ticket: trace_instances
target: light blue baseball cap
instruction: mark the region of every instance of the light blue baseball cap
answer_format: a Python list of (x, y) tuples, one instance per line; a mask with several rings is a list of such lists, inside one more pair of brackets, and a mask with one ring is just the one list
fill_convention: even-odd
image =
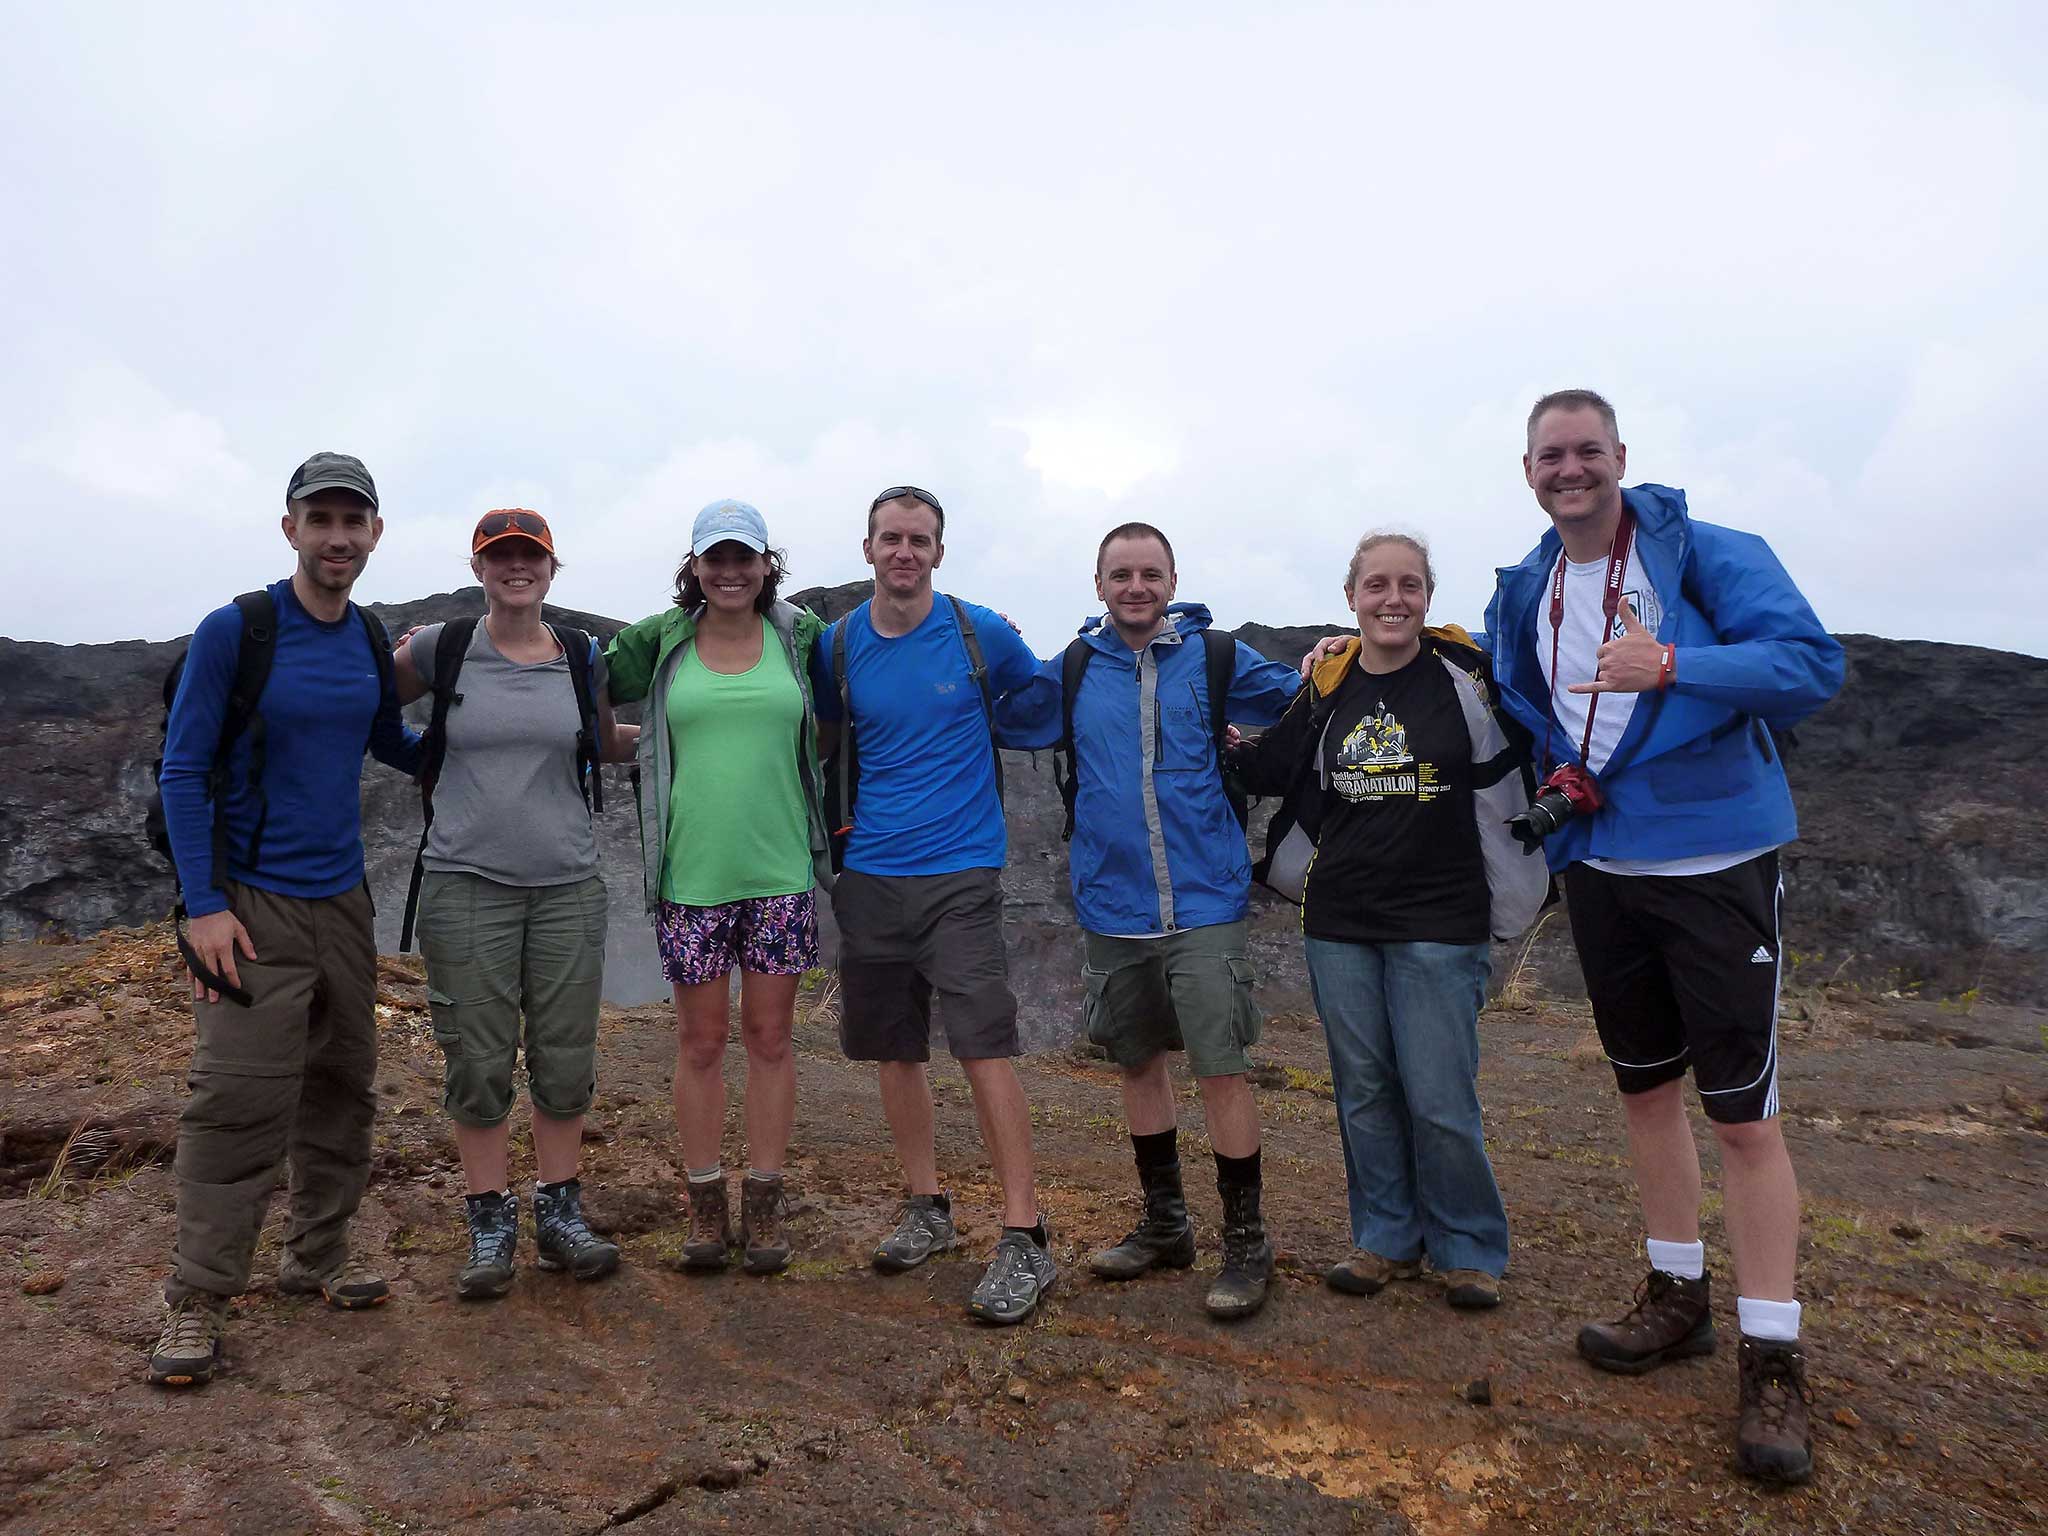
[(717, 544), (729, 540), (738, 542), (757, 552), (766, 552), (768, 545), (768, 532), (762, 514), (750, 504), (729, 498), (711, 502), (697, 514), (692, 530), (691, 555), (700, 556)]

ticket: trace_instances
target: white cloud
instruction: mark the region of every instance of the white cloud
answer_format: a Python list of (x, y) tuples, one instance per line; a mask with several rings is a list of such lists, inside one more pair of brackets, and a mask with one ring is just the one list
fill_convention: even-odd
[[(20, 145), (2, 245), (0, 485), (40, 518), (16, 546), (6, 629), (52, 640), (169, 633), (284, 562), (274, 528), (284, 475), (317, 447), (360, 453), (379, 477), (389, 524), (363, 595), (409, 597), (463, 580), (468, 526), (489, 505), (533, 503), (563, 538), (563, 601), (628, 618), (662, 601), (696, 507), (730, 493), (761, 505), (803, 585), (856, 578), (866, 498), (906, 478), (938, 491), (950, 510), (944, 584), (1009, 609), (1047, 651), (1091, 608), (1095, 540), (1128, 517), (1166, 527), (1181, 554), (1182, 590), (1230, 621), (1341, 618), (1336, 582), (1359, 532), (1392, 521), (1428, 532), (1442, 572), (1436, 614), (1476, 624), (1493, 578), (1543, 527), (1518, 470), (1522, 412), (1544, 388), (1586, 383), (1618, 401), (1635, 477), (1688, 485), (1698, 514), (1764, 532), (1832, 624), (2047, 650), (2029, 428), (2048, 331), (2037, 278), (2048, 256), (2048, 24), (2032, 6), (1978, 8), (1962, 30), (1919, 7), (1721, 7), (1710, 20), (1637, 6), (1269, 8), (1196, 4), (999, 11), (900, 5), (861, 13), (360, 6), (348, 12), (26, 12), (0, 65), (0, 134)], [(320, 89), (296, 87), (279, 59), (320, 60)]]

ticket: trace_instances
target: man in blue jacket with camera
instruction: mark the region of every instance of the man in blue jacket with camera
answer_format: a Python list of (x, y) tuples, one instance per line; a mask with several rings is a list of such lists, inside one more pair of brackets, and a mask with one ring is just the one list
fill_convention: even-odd
[(1145, 1202), (1145, 1217), (1123, 1241), (1091, 1257), (1090, 1268), (1103, 1279), (1132, 1279), (1156, 1267), (1188, 1268), (1196, 1251), (1181, 1180), (1173, 1093), (1165, 1052), (1183, 1049), (1201, 1090), (1223, 1208), (1224, 1263), (1205, 1305), (1219, 1320), (1247, 1317), (1263, 1306), (1274, 1261), (1262, 1220), (1259, 1123), (1247, 1073), (1261, 1027), (1246, 950), (1250, 868), (1242, 815), (1222, 776), (1217, 738), (1224, 719), (1263, 726), (1278, 721), (1300, 685), (1293, 668), (1268, 661), (1230, 636), (1212, 635), (1206, 607), (1173, 602), (1177, 576), (1170, 542), (1156, 527), (1134, 522), (1111, 530), (1099, 548), (1095, 585), (1108, 613), (1087, 623), (1065, 653), (1042, 664), (1037, 684), (1009, 695), (998, 709), (1005, 743), (1022, 749), (1061, 745), (1066, 755), (1072, 892), (1084, 936), (1087, 1030), (1120, 1069), (1122, 1095)]
[(1580, 1331), (1579, 1352), (1602, 1369), (1633, 1375), (1716, 1347), (1699, 1225), (1700, 1171), (1681, 1091), (1689, 1068), (1719, 1144), (1741, 1332), (1738, 1464), (1748, 1476), (1797, 1483), (1811, 1475), (1810, 1402), (1793, 1288), (1800, 1204), (1778, 1117), (1779, 850), (1798, 830), (1773, 732), (1801, 721), (1834, 695), (1843, 680), (1843, 655), (1762, 538), (1690, 519), (1683, 492), (1656, 485), (1620, 486), (1627, 459), (1611, 405), (1592, 391), (1566, 390), (1539, 399), (1529, 419), (1524, 475), (1554, 527), (1520, 564), (1503, 569), (1485, 621), (1504, 703), (1539, 741), (1543, 791), (1514, 827), (1560, 873), (1597, 1028), (1620, 1089), (1646, 1227), (1649, 1270), (1624, 1316)]

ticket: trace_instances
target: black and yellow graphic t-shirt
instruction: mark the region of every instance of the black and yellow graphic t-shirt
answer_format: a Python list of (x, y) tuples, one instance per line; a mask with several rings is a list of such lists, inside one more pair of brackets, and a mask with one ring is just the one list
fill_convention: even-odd
[(1471, 738), (1444, 662), (1425, 650), (1415, 661), (1390, 674), (1372, 675), (1354, 667), (1340, 687), (1323, 744), (1324, 791), (1318, 848), (1304, 893), (1304, 931), (1315, 938), (1349, 942), (1483, 942), (1488, 936), (1489, 898), (1472, 802)]

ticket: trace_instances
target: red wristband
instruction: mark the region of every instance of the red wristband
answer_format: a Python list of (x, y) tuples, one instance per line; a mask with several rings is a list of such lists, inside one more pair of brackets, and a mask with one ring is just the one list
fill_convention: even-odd
[(1675, 680), (1675, 644), (1665, 644), (1657, 681), (1657, 688), (1661, 691), (1669, 687)]

